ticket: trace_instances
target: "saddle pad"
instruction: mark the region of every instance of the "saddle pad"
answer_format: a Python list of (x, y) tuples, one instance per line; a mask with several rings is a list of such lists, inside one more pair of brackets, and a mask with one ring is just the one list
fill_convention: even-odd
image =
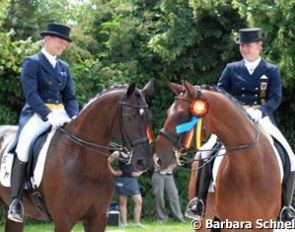
[[(225, 152), (226, 152), (225, 149), (222, 149), (217, 153), (217, 157), (215, 159), (213, 166), (212, 175), (213, 173), (213, 179), (212, 183), (211, 183), (209, 188), (209, 192), (215, 192), (216, 183), (217, 175), (219, 168), (224, 156)], [(275, 152), (276, 157), (278, 162), (279, 167), (281, 176), (281, 182), (282, 184), (283, 176), (283, 167), (281, 159), (278, 153), (276, 148), (274, 146), (272, 141), (270, 141)], [(268, 140), (269, 139), (271, 138), (267, 136)], [(221, 147), (224, 148), (224, 146)]]
[[(38, 157), (35, 168), (33, 172), (33, 175), (30, 179), (31, 183), (34, 188), (36, 188), (40, 186), (42, 180), (45, 163), (48, 148), (51, 140), (56, 130), (52, 130), (48, 135), (43, 147), (42, 148)], [(1, 163), (0, 176), (0, 183), (5, 187), (10, 187), (11, 185), (11, 171), (13, 163), (14, 158), (14, 154), (8, 153), (8, 151), (10, 147), (10, 144), (6, 149), (2, 157)], [(27, 186), (24, 187), (27, 189)]]

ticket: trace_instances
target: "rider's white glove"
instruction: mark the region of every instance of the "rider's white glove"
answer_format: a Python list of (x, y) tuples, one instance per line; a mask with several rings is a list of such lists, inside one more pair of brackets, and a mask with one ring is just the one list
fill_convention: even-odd
[(261, 110), (257, 109), (252, 109), (254, 108), (250, 107), (246, 109), (247, 112), (250, 117), (254, 122), (259, 123), (259, 122), (262, 118), (263, 114)]
[(71, 120), (70, 118), (62, 115), (57, 114), (57, 113), (52, 112), (48, 114), (47, 118), (50, 124), (52, 125), (53, 129), (55, 129), (62, 126), (66, 123), (70, 122)]

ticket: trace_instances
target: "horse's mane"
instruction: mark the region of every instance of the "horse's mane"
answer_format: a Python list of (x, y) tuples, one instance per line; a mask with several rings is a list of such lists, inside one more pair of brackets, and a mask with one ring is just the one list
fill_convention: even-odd
[(102, 93), (98, 93), (94, 98), (96, 98), (104, 94), (114, 90), (121, 90), (126, 88), (129, 86), (126, 84), (114, 84), (110, 86), (106, 88), (105, 88), (100, 92)]
[(239, 110), (250, 120), (250, 118), (244, 107), (242, 105), (235, 97), (223, 89), (216, 86), (217, 85), (212, 86), (206, 85), (202, 85), (201, 88), (202, 89), (211, 91), (219, 93), (223, 95), (233, 103), (235, 107)]
[(94, 97), (90, 99), (87, 103), (85, 103), (81, 111), (82, 112), (84, 110), (93, 102), (98, 98), (103, 95), (111, 91), (115, 90), (119, 90), (123, 89), (127, 87), (127, 85), (112, 85), (104, 89)]
[(126, 84), (114, 84), (110, 86), (106, 88), (105, 88), (99, 93), (94, 97), (90, 99), (87, 103), (84, 104), (82, 111), (93, 102), (98, 98), (112, 91), (118, 90), (122, 90), (127, 88), (129, 86)]

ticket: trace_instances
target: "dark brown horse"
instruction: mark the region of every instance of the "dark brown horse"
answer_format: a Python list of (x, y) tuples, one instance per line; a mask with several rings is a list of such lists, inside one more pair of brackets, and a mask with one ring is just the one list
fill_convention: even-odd
[[(259, 230), (255, 228), (257, 219), (267, 220), (276, 219), (279, 213), (281, 202), (281, 183), (279, 165), (271, 144), (264, 133), (249, 119), (240, 105), (229, 96), (221, 91), (205, 89), (192, 86), (189, 82), (184, 82), (184, 85), (170, 83), (169, 86), (177, 96), (168, 111), (166, 120), (163, 128), (157, 138), (154, 154), (154, 159), (161, 169), (164, 169), (174, 162), (179, 151), (178, 141), (180, 137), (176, 132), (176, 126), (189, 121), (192, 117), (191, 110), (191, 105), (195, 100), (202, 99), (206, 101), (209, 105), (207, 114), (202, 117), (203, 125), (202, 129), (205, 134), (216, 134), (223, 144), (226, 150), (226, 154), (223, 159), (217, 174), (215, 193), (207, 199), (207, 216), (211, 218), (215, 216), (222, 221), (247, 221), (252, 223), (253, 231), (273, 231), (266, 229)], [(190, 187), (190, 197), (194, 197), (196, 176), (193, 170)]]
[[(65, 126), (63, 130), (56, 130), (49, 145), (43, 178), (39, 190), (43, 197), (45, 205), (54, 225), (54, 232), (70, 232), (77, 221), (82, 221), (86, 232), (104, 232), (107, 222), (107, 209), (111, 200), (114, 187), (114, 180), (106, 162), (109, 155), (109, 143), (114, 139), (120, 141), (125, 153), (129, 153), (129, 159), (136, 170), (143, 171), (147, 170), (152, 163), (152, 156), (149, 145), (146, 130), (149, 123), (149, 114), (145, 97), (152, 87), (150, 82), (141, 90), (137, 89), (134, 84), (128, 86), (113, 88), (105, 91), (87, 104), (75, 120)], [(37, 210), (33, 203), (29, 192), (25, 191), (23, 198), (25, 215), (36, 219), (45, 220), (44, 216)], [(2, 126), (0, 130), (0, 149), (1, 159), (10, 132), (10, 137), (15, 134), (15, 128)], [(1, 201), (6, 211), (10, 201), (10, 189), (0, 185), (0, 191)], [(6, 219), (5, 232), (18, 232), (23, 231), (23, 224), (13, 222)]]

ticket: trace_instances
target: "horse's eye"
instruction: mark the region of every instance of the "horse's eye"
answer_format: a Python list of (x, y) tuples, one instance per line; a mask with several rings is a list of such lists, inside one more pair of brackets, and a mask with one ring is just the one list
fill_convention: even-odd
[(132, 115), (130, 114), (125, 114), (124, 116), (125, 120), (129, 122), (132, 121)]
[(179, 112), (181, 113), (177, 114), (177, 119), (181, 122), (183, 122), (188, 120), (188, 115), (183, 112)]

